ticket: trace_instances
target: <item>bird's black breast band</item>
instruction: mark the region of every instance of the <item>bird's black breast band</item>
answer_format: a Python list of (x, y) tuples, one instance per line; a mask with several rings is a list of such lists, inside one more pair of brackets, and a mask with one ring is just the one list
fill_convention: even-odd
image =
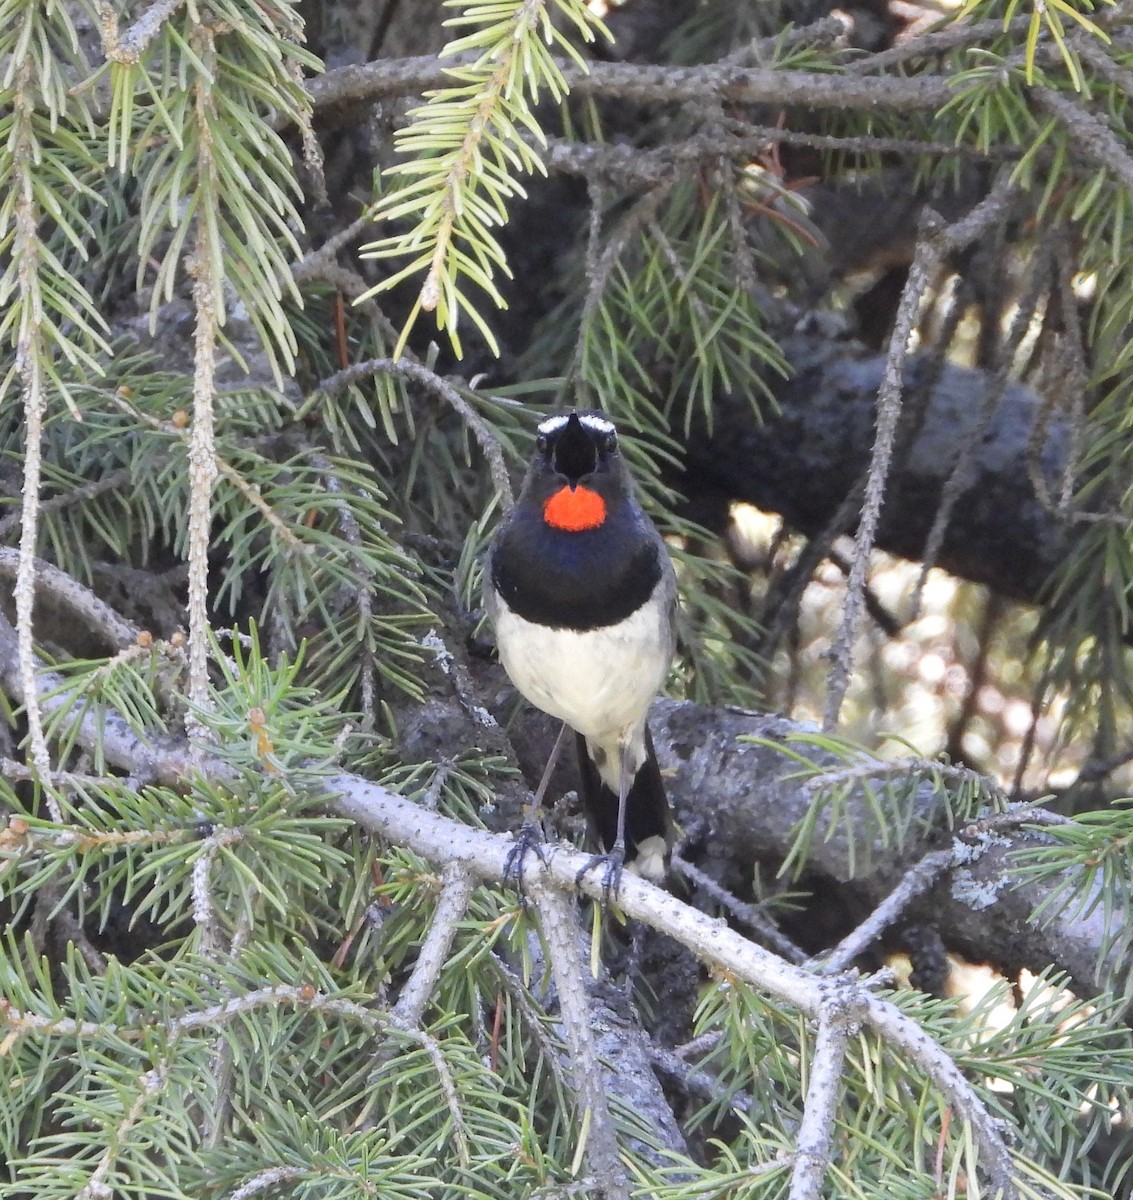
[(492, 558), (492, 584), (511, 610), (529, 622), (552, 627), (582, 631), (607, 627), (628, 618), (650, 599), (662, 576), (659, 544), (655, 538), (626, 537), (624, 531), (604, 527), (582, 533), (553, 531), (541, 521), (516, 524), (504, 532)]

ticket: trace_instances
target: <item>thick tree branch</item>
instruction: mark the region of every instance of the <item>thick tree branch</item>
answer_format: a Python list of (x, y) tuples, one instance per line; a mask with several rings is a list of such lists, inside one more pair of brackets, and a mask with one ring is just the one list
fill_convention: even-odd
[[(662, 700), (652, 710), (651, 729), (679, 821), (686, 825), (707, 817), (711, 828), (703, 852), (704, 866), (725, 873), (766, 861), (773, 869), (787, 857), (814, 795), (794, 774), (798, 764), (774, 747), (803, 732), (802, 727), (785, 719)], [(1102, 904), (1085, 902), (1071, 911), (1061, 904), (1038, 925), (1031, 918), (1061, 881), (1021, 882), (1012, 872), (1013, 859), (1020, 853), (1048, 843), (1041, 831), (1020, 830), (1008, 836), (974, 827), (967, 840), (977, 853), (966, 853), (964, 887), (947, 875), (910, 904), (906, 915), (939, 928), (949, 944), (978, 961), (991, 961), (1008, 973), (1027, 967), (1039, 972), (1054, 963), (1086, 994), (1103, 990), (1104, 967), (1119, 967), (1109, 961), (1113, 929), (1107, 931)], [(844, 896), (856, 895), (864, 911), (872, 911), (900, 886), (913, 863), (953, 842), (947, 799), (927, 778), (903, 795), (905, 829), (901, 837), (879, 826), (875, 809), (866, 800), (865, 787), (883, 788), (887, 781), (879, 768), (870, 775), (862, 768), (849, 795), (845, 817), (833, 828), (828, 814), (818, 817), (805, 866), (809, 882), (845, 885)], [(1028, 809), (1028, 824), (1042, 824), (1044, 809)], [(817, 763), (828, 757), (809, 746), (797, 747)], [(829, 756), (831, 774), (847, 766)], [(853, 829), (856, 852), (850, 852), (846, 830)]]
[[(619, 905), (626, 914), (675, 939), (713, 969), (729, 973), (814, 1018), (820, 1016), (836, 985), (840, 1002), (860, 1014), (860, 1021), (921, 1069), (970, 1128), (984, 1169), (1006, 1200), (1016, 1198), (1011, 1157), (999, 1125), (949, 1055), (899, 1009), (851, 977), (835, 983), (785, 961), (759, 947), (726, 926), (655, 887), (627, 874), (619, 891)], [(392, 842), (441, 865), (459, 864), (479, 880), (501, 881), (513, 842), (510, 836), (469, 827), (404, 798), (379, 785), (346, 773), (314, 777), (321, 793), (331, 797), (334, 810)], [(533, 893), (547, 895), (540, 888), (569, 894), (589, 858), (572, 848), (551, 845), (545, 849), (545, 862), (532, 861), (525, 872)], [(15, 631), (0, 617), (0, 683), (19, 700), (22, 696)], [(114, 753), (135, 773), (144, 769), (169, 778), (189, 756), (183, 751), (156, 769), (154, 759), (166, 757), (155, 751), (131, 755), (119, 736), (111, 739)], [(224, 766), (203, 751), (195, 764), (196, 769), (223, 778)], [(594, 899), (601, 899), (601, 881), (583, 875), (582, 890)], [(53, 678), (43, 671), (38, 682), (49, 693)], [(79, 737), (96, 737), (95, 730), (80, 729)]]
[[(559, 60), (558, 66), (570, 90), (578, 95), (611, 96), (630, 101), (679, 103), (715, 99), (736, 103), (760, 103), (818, 108), (917, 111), (939, 109), (954, 96), (948, 81), (938, 77), (871, 77), (714, 64), (680, 67), (647, 64), (590, 62), (585, 70), (572, 62)], [(448, 70), (459, 62), (423, 56), (415, 58), (385, 59), (337, 68), (307, 83), (313, 106), (320, 108), (378, 98), (413, 94), (454, 85)]]
[[(738, 499), (783, 515), (790, 525), (812, 536), (823, 531), (869, 464), (875, 403), (886, 359), (849, 340), (839, 341), (819, 333), (800, 332), (782, 339), (792, 377), (766, 379), (779, 409), (761, 423), (752, 418), (750, 397), (722, 395), (716, 400), (712, 436), (694, 430), (689, 443), (686, 472), (680, 483), (700, 519), (717, 529), (725, 527), (728, 502)], [(940, 549), (938, 565), (962, 577), (984, 583), (1008, 598), (1035, 603), (1063, 556), (1067, 519), (1044, 503), (1027, 470), (1032, 434), (1043, 423), (1043, 400), (1024, 386), (1011, 382), (992, 410), (985, 435), (973, 449), (966, 489), (958, 495)], [(880, 548), (915, 561), (922, 556), (943, 491), (980, 415), (981, 400), (992, 381), (986, 373), (946, 364), (929, 392), (922, 413), (903, 415), (875, 544)], [(1068, 423), (1056, 413), (1048, 422), (1034, 466), (1052, 495), (1057, 495), (1070, 450)], [(906, 387), (916, 390), (933, 365), (921, 354), (908, 362)]]

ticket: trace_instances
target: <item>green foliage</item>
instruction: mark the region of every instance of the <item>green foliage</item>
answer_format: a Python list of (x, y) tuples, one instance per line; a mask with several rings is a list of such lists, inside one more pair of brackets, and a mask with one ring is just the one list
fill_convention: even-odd
[[(1106, 1185), (1087, 1168), (1084, 1185), (1070, 1184), (1070, 1164), (1062, 1156), (1086, 1143), (1103, 1132), (1133, 1066), (1133, 1057), (1116, 1006), (1103, 1010), (1068, 1000), (1057, 979), (1036, 979), (1007, 1025), (991, 1033), (986, 1024), (987, 1012), (1004, 998), (998, 988), (967, 1016), (958, 1014), (953, 1003), (898, 992), (893, 999), (954, 1054), (975, 1079), (983, 1075), (982, 1094), (992, 1108), (1036, 1131), (1042, 1154), (1021, 1150), (1016, 1161), (1023, 1195), (1070, 1197), (1084, 1195), (1091, 1185)], [(722, 1147), (721, 1176), (711, 1176), (716, 1185), (728, 1188), (730, 1174), (740, 1196), (786, 1196), (790, 1175), (782, 1161), (790, 1153), (799, 1119), (799, 1075), (813, 1052), (813, 1030), (795, 1015), (729, 978), (706, 991), (696, 1017), (699, 1036), (719, 1035), (703, 1064), (720, 1083), (720, 1097), (694, 1115), (692, 1124), (713, 1127), (738, 1095), (744, 1102), (738, 1135)], [(882, 1194), (925, 1198), (956, 1194), (962, 1185), (984, 1195), (972, 1166), (971, 1132), (962, 1121), (954, 1120), (928, 1082), (903, 1058), (863, 1031), (850, 1040), (836, 1135), (840, 1148), (833, 1175), (839, 1195), (861, 1197)], [(660, 1194), (673, 1199), (713, 1194), (708, 1179), (665, 1187)], [(1051, 1048), (1051, 1018), (1058, 1013), (1063, 1034)], [(1057, 1059), (1058, 1083), (1046, 1068), (1048, 1053)], [(1080, 1105), (1088, 1095), (1086, 1120)], [(1041, 1054), (1044, 1070), (1035, 1069)]]
[(1104, 952), (1096, 967), (1109, 986), (1128, 996), (1133, 988), (1133, 975), (1128, 968), (1133, 944), (1126, 914), (1133, 899), (1129, 894), (1133, 851), (1133, 800), (1121, 799), (1110, 809), (1081, 813), (1075, 820), (1043, 828), (1043, 843), (1016, 853), (1014, 866), (1021, 879), (1045, 882), (1049, 889), (1046, 900), (1034, 916), (1044, 924), (1059, 919), (1091, 917), (1102, 922)]
[[(93, 122), (86, 95), (71, 90), (69, 76), (86, 70), (70, 8), (60, 0), (5, 0), (0, 5), (0, 249), (0, 341), (18, 352), (0, 373), (0, 403), (9, 396), (18, 369), (25, 391), (37, 390), (48, 380), (69, 402), (74, 372), (98, 372), (97, 355), (106, 349), (105, 326), (84, 286), (65, 266), (60, 256), (69, 250), (85, 257), (93, 231), (88, 214), (102, 202), (84, 175), (92, 154), (91, 137)], [(50, 220), (56, 232), (54, 247), (39, 238), (39, 225)]]
[(876, 867), (875, 857), (899, 855), (911, 840), (945, 824), (949, 829), (970, 820), (983, 810), (1002, 811), (1003, 795), (985, 778), (969, 770), (928, 760), (920, 756), (886, 759), (835, 735), (794, 734), (783, 742), (754, 737), (751, 742), (776, 751), (799, 767), (782, 778), (802, 781), (810, 800), (780, 871), (797, 875), (806, 868), (816, 838), (844, 846), (849, 877), (866, 874)]
[(212, 0), (207, 23), (191, 5), (161, 25), (155, 50), (141, 62), (111, 62), (111, 107), (107, 130), (107, 162), (141, 180), (137, 286), (145, 283), (152, 263), (158, 264), (152, 284), (151, 320), (156, 321), (158, 305), (171, 299), (182, 268), (215, 299), (219, 324), (224, 325), (228, 311), (227, 288), (251, 321), (272, 361), (277, 381), (294, 370), (297, 343), (283, 301), (299, 298), (289, 264), (301, 251), (296, 234), (302, 223), (294, 202), (300, 192), (286, 145), (267, 120), (273, 114), (303, 125), (310, 104), (299, 77), (299, 68), (318, 69), (318, 61), (298, 46), (303, 26), (289, 1), (269, 9), (232, 0)]
[[(4, 401), (22, 372), (68, 404), (51, 407), (44, 435), (40, 554), (152, 629), (125, 646), (105, 630), (46, 620), (35, 629), (53, 683), (43, 691), (61, 821), (46, 819), (41, 792), (2, 755), (0, 859), (0, 1149), (3, 1197), (246, 1197), (273, 1189), (306, 1197), (510, 1197), (569, 1194), (582, 1188), (570, 1064), (533, 972), (535, 920), (511, 892), (476, 888), (418, 1026), (391, 1017), (430, 930), (444, 884), (435, 866), (329, 815), (326, 776), (344, 764), (427, 807), (479, 824), (516, 779), (514, 762), (479, 745), (445, 745), (406, 757), (396, 723), (426, 700), (427, 670), (465, 642), (479, 604), (478, 558), (500, 507), (473, 416), (514, 466), (528, 453), (535, 412), (558, 401), (600, 404), (624, 428), (631, 467), (674, 552), (685, 606), (673, 691), (697, 699), (751, 703), (761, 683), (747, 579), (707, 531), (678, 514), (682, 442), (716, 420), (722, 393), (765, 418), (771, 378), (785, 370), (771, 316), (808, 297), (801, 262), (817, 235), (796, 184), (729, 104), (662, 105), (651, 117), (568, 100), (560, 62), (603, 28), (581, 1), (458, 5), (446, 85), (412, 113), (374, 214), (389, 225), (370, 249), (381, 279), (291, 269), (310, 247), (287, 130), (310, 120), (300, 71), (314, 69), (293, 4), (231, 0), (149, 7), (148, 39), (112, 30), (136, 6), (105, 4), (91, 12), (111, 63), (101, 74), (84, 59), (74, 5), (0, 0), (0, 334)], [(1133, 51), (1100, 35), (1104, 10), (997, 2), (970, 5), (970, 17), (1005, 20), (990, 39), (902, 63), (892, 75), (948, 76), (954, 97), (937, 113), (827, 111), (810, 126), (831, 173), (873, 174), (900, 152), (853, 139), (903, 139), (1011, 159), (1029, 246), (1068, 229), (1078, 271), (1094, 281), (1085, 336), (1091, 373), (1072, 502), (1089, 511), (1073, 531), (1043, 626), (1046, 683), (1071, 692), (1070, 717), (1105, 749), (1130, 732), (1130, 244), (1130, 193), (1112, 164), (1087, 163), (1071, 131), (1036, 106), (1031, 88), (1084, 97), (1120, 140), (1130, 131), (1122, 80)], [(1024, 1131), (1016, 1157), (1023, 1195), (1067, 1197), (1120, 1182), (1122, 1141), (1109, 1116), (1133, 1083), (1133, 1062), (1114, 1007), (1074, 1000), (1052, 979), (1036, 982), (1005, 1026), (904, 994), (896, 1001), (956, 1056), (987, 1102)], [(696, 1024), (717, 1094), (688, 1108), (696, 1159), (657, 1154), (643, 1116), (614, 1107), (627, 1164), (643, 1196), (786, 1196), (815, 1031), (798, 1013), (729, 978), (704, 983)], [(851, 1040), (828, 1192), (845, 1197), (983, 1195), (970, 1132), (910, 1064), (865, 1032)], [(786, 746), (812, 801), (782, 869), (801, 875), (823, 838), (844, 843), (853, 875), (906, 848), (917, 833), (1001, 808), (1001, 796), (969, 770), (915, 758), (891, 762), (841, 739), (814, 735)], [(673, 151), (674, 174), (643, 196), (621, 177), (594, 176), (591, 239), (563, 249), (576, 268), (541, 289), (556, 300), (525, 347), (504, 344), (489, 305), (502, 305), (508, 264), (500, 228), (520, 203), (551, 126), (603, 149)], [(216, 625), (209, 705), (187, 713), (183, 612), (193, 374), (191, 330), (211, 303), (224, 326), (212, 404), (219, 477), (213, 494), (209, 602)], [(1051, 841), (1015, 868), (1053, 887), (1048, 911), (1102, 917), (1114, 958), (1128, 959), (1129, 812), (1124, 807), (1045, 829)], [(188, 714), (210, 735), (201, 752), (224, 769), (160, 782), (117, 773), (114, 745), (176, 746)], [(700, 6), (683, 57), (719, 56), (767, 27), (767, 12), (723, 2)], [(418, 361), (435, 384), (470, 323), (504, 358), (508, 382), (445, 380), (449, 393), (398, 373), (389, 360)], [(13, 544), (26, 442), (19, 405), (0, 406), (0, 539)], [(751, 59), (830, 73), (846, 66), (827, 43), (798, 45), (785, 35)], [(424, 272), (424, 281), (400, 332), (372, 299)], [(156, 353), (123, 336), (135, 289), (164, 340)], [(900, 151), (924, 181), (960, 176), (963, 157)], [(434, 309), (447, 347), (417, 344), (413, 322)], [(4, 755), (13, 706), (3, 697)]]
[(460, 0), (445, 0), (447, 6), (464, 10), (445, 24), (471, 30), (445, 47), (441, 57), (474, 56), (469, 63), (445, 68), (457, 84), (431, 93), (427, 104), (413, 111), (411, 123), (399, 134), (398, 147), (408, 158), (386, 172), (410, 179), (380, 200), (374, 211), (375, 220), (414, 219), (411, 228), (373, 242), (364, 252), (377, 259), (412, 258), (367, 295), (385, 291), (426, 268), (426, 276), (394, 353), (399, 355), (420, 312), (436, 312), (437, 324), (460, 354), (459, 322), (462, 314), (472, 321), (495, 353), (499, 353), (489, 324), (467, 291), (471, 284), (499, 308), (505, 302), (495, 282), (496, 271), (508, 273), (505, 253), (492, 229), (506, 222), (508, 201), (525, 194), (515, 174), (544, 170), (537, 150), (527, 140), (545, 141), (531, 107), (543, 89), (560, 104), (569, 88), (552, 53), (560, 50), (582, 67), (585, 61), (554, 19), (557, 15), (586, 42), (605, 29), (581, 0), (538, 0), (534, 4), (503, 0), (466, 5)]

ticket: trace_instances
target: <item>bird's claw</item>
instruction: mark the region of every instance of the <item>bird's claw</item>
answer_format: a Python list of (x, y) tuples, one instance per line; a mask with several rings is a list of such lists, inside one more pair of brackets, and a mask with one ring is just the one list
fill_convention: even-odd
[(515, 840), (506, 857), (503, 872), (504, 883), (513, 883), (519, 893), (523, 894), (523, 863), (527, 853), (533, 851), (544, 866), (547, 861), (543, 848), (544, 837), (541, 827), (537, 821), (527, 820), (516, 834)]
[(601, 883), (603, 907), (609, 907), (611, 900), (617, 901), (625, 857), (625, 846), (618, 842), (607, 853), (593, 855), (577, 873), (575, 883), (579, 887), (585, 875), (600, 865), (605, 866)]

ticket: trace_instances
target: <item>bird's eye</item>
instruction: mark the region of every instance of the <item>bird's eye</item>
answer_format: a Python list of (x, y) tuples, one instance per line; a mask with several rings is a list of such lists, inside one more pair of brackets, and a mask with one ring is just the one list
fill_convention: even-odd
[(603, 449), (606, 453), (611, 453), (617, 449), (618, 441), (616, 432), (611, 431), (604, 436)]
[(539, 434), (536, 439), (536, 448), (538, 452), (542, 453), (546, 452), (548, 445), (548, 441), (547, 436), (543, 434)]

